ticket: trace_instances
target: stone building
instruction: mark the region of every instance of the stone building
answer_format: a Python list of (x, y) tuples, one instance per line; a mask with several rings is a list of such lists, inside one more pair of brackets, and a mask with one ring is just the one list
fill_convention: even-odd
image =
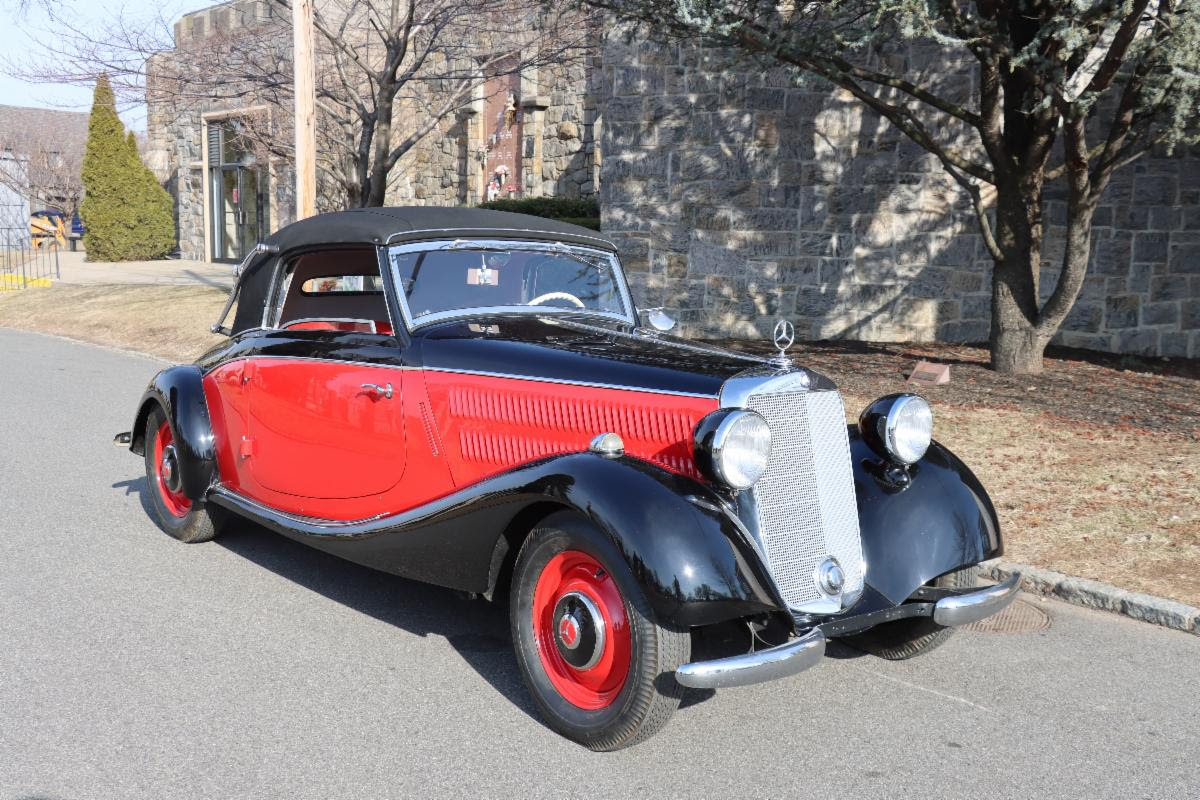
[[(179, 102), (178, 93), (164, 90), (165, 75), (205, 75), (209, 65), (237, 40), (252, 40), (256, 51), (273, 51), (280, 75), (290, 74), (291, 22), (266, 0), (235, 0), (186, 15), (174, 27), (176, 50), (153, 57), (148, 76), (148, 160), (176, 199), (179, 246), (183, 257), (236, 262), (260, 238), (295, 219), (293, 166), (287, 153), (292, 137), (290, 117), (281, 121), (291, 96), (263, 96), (262, 91), (248, 91), (236, 101), (213, 98)], [(492, 197), (591, 196), (597, 191), (598, 167), (592, 85), (598, 76), (593, 58), (557, 65), (533, 66), (487, 80), (476, 87), (474, 101), (444, 119), (401, 158), (389, 177), (387, 204), (474, 205)], [(396, 113), (395, 141), (412, 131), (403, 123), (417, 113), (401, 104)], [(264, 132), (281, 147), (260, 147)], [(334, 197), (321, 210), (339, 207)], [(223, 96), (237, 94), (222, 87)]]
[[(686, 335), (764, 335), (780, 316), (793, 319), (801, 336), (889, 341), (982, 342), (989, 333), (991, 263), (967, 200), (931, 156), (848, 96), (827, 88), (797, 87), (787, 71), (732, 69), (711, 51), (692, 45), (665, 47), (630, 40), (614, 29), (597, 38), (596, 52), (584, 62), (528, 69), (489, 80), (469, 106), (445, 119), (400, 160), (388, 188), (387, 203), (472, 206), (492, 196), (600, 196), (604, 231), (619, 243), (639, 303), (668, 307)], [(1183, 154), (1145, 158), (1116, 175), (1096, 216), (1093, 260), (1077, 303), (1055, 342), (1109, 352), (1200, 357), (1200, 157)], [(272, 104), (258, 101), (195, 103), (183, 109), (155, 102), (150, 91), (149, 138), (152, 162), (177, 199), (180, 249), (187, 257), (234, 260), (259, 238), (294, 218), (291, 161), (239, 147), (239, 128)], [(157, 58), (194, 59), (189, 67), (202, 71), (217, 38), (248, 34), (290, 60), (290, 28), (264, 0), (237, 0), (187, 15), (175, 27), (177, 50)], [(976, 74), (947, 63), (937, 48), (914, 46), (897, 53), (910, 68), (923, 69), (970, 92)], [(1063, 246), (1064, 200), (1049, 193), (1043, 292), (1051, 292)], [(283, 143), (291, 139), (290, 121), (271, 133)]]
[[(603, 121), (601, 195), (604, 231), (618, 242), (641, 303), (666, 306), (689, 335), (764, 335), (780, 316), (793, 319), (801, 336), (889, 341), (978, 342), (989, 337), (990, 263), (968, 201), (931, 156), (840, 90), (797, 88), (785, 70), (733, 71), (711, 51), (691, 45), (663, 47), (627, 40), (619, 33), (605, 39), (598, 103)], [(1194, 154), (1143, 159), (1116, 175), (1096, 216), (1093, 258), (1079, 300), (1055, 342), (1109, 352), (1200, 357), (1200, 159)], [(1063, 246), (1064, 199), (1051, 193), (1042, 292), (1051, 292)], [(970, 90), (974, 70), (955, 70), (936, 49), (913, 47), (900, 54), (911, 68), (926, 67)]]

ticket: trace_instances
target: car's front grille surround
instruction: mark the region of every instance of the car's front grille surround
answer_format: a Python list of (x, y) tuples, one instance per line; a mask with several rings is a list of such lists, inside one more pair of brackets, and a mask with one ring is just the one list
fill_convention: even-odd
[(802, 391), (771, 394), (752, 394), (745, 405), (765, 418), (772, 432), (772, 454), (766, 471), (752, 489), (758, 516), (759, 533), (771, 573), (786, 603), (794, 609), (826, 599), (817, 587), (816, 569), (828, 556), (836, 557), (846, 575), (843, 596), (857, 596), (864, 585), (864, 567), (850, 453), (842, 398), (838, 391)]

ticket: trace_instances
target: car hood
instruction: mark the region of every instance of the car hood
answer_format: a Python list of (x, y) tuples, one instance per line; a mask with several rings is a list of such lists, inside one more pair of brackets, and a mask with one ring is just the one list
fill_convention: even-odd
[(697, 344), (617, 323), (556, 315), (552, 317), (516, 316), (479, 317), (434, 325), (419, 330), (415, 337), (421, 365), (427, 369), (495, 374), (545, 380), (575, 382), (640, 390), (717, 396), (725, 379), (765, 363), (762, 358)]

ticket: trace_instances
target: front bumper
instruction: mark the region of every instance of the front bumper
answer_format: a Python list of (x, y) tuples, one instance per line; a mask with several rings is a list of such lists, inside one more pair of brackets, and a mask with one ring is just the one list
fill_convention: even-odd
[(815, 627), (804, 635), (777, 646), (745, 654), (707, 661), (684, 664), (676, 670), (676, 679), (681, 685), (693, 688), (721, 688), (747, 685), (786, 677), (814, 667), (824, 656), (827, 639), (826, 628), (833, 634), (845, 634), (898, 619), (929, 615), (937, 624), (949, 627), (973, 623), (999, 612), (1014, 600), (1021, 584), (1021, 573), (1013, 573), (1008, 579), (996, 585), (963, 593), (949, 593), (933, 602), (915, 602), (856, 618), (841, 619)]

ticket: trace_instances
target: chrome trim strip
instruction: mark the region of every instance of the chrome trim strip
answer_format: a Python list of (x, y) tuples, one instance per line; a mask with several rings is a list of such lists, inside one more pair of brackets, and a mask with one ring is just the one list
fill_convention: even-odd
[[(208, 491), (207, 500), (244, 515), (257, 518), (265, 523), (307, 535), (346, 538), (359, 538), (373, 535), (407, 520), (405, 514), (379, 515), (362, 519), (345, 521), (324, 519), (291, 514), (274, 509), (218, 485)], [(419, 519), (421, 515), (412, 515), (412, 519)]]
[(586, 313), (636, 325), (636, 309), (619, 260), (615, 252), (582, 245), (543, 241), (480, 239), (467, 240), (455, 239), (440, 239), (389, 246), (387, 253), (388, 263), (405, 327), (410, 333), (421, 327), (450, 319), (467, 318), (489, 313), (537, 314), (556, 313), (580, 313), (578, 309), (563, 309), (559, 311), (540, 306), (503, 306), (491, 308), (481, 307), (448, 310), (422, 316), (421, 321), (415, 321), (409, 308), (403, 285), (396, 271), (394, 254), (437, 250), (478, 249), (488, 250), (519, 249), (559, 252), (581, 252), (610, 261), (625, 312), (624, 316), (612, 312), (590, 311)]
[(511, 379), (595, 388), (620, 390), (665, 395), (711, 399), (715, 399), (715, 394), (697, 393), (623, 385), (550, 378), (471, 370), (463, 370), (448, 368), (423, 368), (428, 371), (457, 374), (474, 375), (485, 377), (507, 378)]
[[(439, 228), (437, 229), (420, 229), (405, 231), (399, 231), (389, 235), (384, 241), (384, 245), (391, 245), (393, 239), (403, 236), (427, 233), (443, 234), (453, 231), (472, 231), (478, 233), (482, 230), (478, 228)], [(500, 233), (515, 233), (522, 234), (535, 233), (545, 235), (558, 235), (553, 232), (539, 229), (523, 228), (519, 229), (499, 228), (488, 228), (486, 231)], [(591, 240), (608, 246), (607, 252), (615, 252), (615, 245), (609, 240), (599, 237), (572, 233), (568, 235), (578, 238)], [(435, 241), (432, 239), (422, 242)]]
[(790, 676), (811, 668), (822, 660), (826, 647), (826, 636), (819, 627), (807, 634), (778, 646), (741, 655), (701, 662), (694, 662), (682, 665), (675, 672), (676, 680), (685, 687), (713, 689), (749, 685)]
[(720, 394), (721, 408), (746, 408), (751, 395), (790, 393), (800, 391), (831, 391), (836, 389), (835, 385), (827, 379), (802, 367), (780, 367), (767, 359), (763, 366), (746, 370), (727, 379), (723, 385)]
[(1005, 581), (978, 591), (943, 598), (935, 604), (933, 615), (934, 623), (945, 626), (958, 626), (980, 621), (1006, 608), (1015, 598), (1020, 589), (1022, 574), (1014, 571)]
[[(278, 329), (281, 330), (288, 330), (293, 326), (297, 324), (309, 322), (339, 322), (359, 324), (368, 324), (371, 328), (370, 333), (380, 335), (377, 329), (377, 321), (372, 319), (354, 318), (314, 317), (292, 319)], [(341, 332), (354, 333), (354, 331), (339, 331)]]
[[(406, 371), (424, 371), (509, 379), (551, 384), (578, 386), (588, 388), (607, 389), (663, 395), (709, 399), (715, 399), (717, 395), (623, 385), (552, 378), (526, 375), (446, 368), (437, 368), (346, 360), (305, 356), (248, 354), (222, 363), (219, 366), (251, 359), (262, 360), (276, 360), (307, 361)], [(387, 334), (373, 334), (383, 336)]]

